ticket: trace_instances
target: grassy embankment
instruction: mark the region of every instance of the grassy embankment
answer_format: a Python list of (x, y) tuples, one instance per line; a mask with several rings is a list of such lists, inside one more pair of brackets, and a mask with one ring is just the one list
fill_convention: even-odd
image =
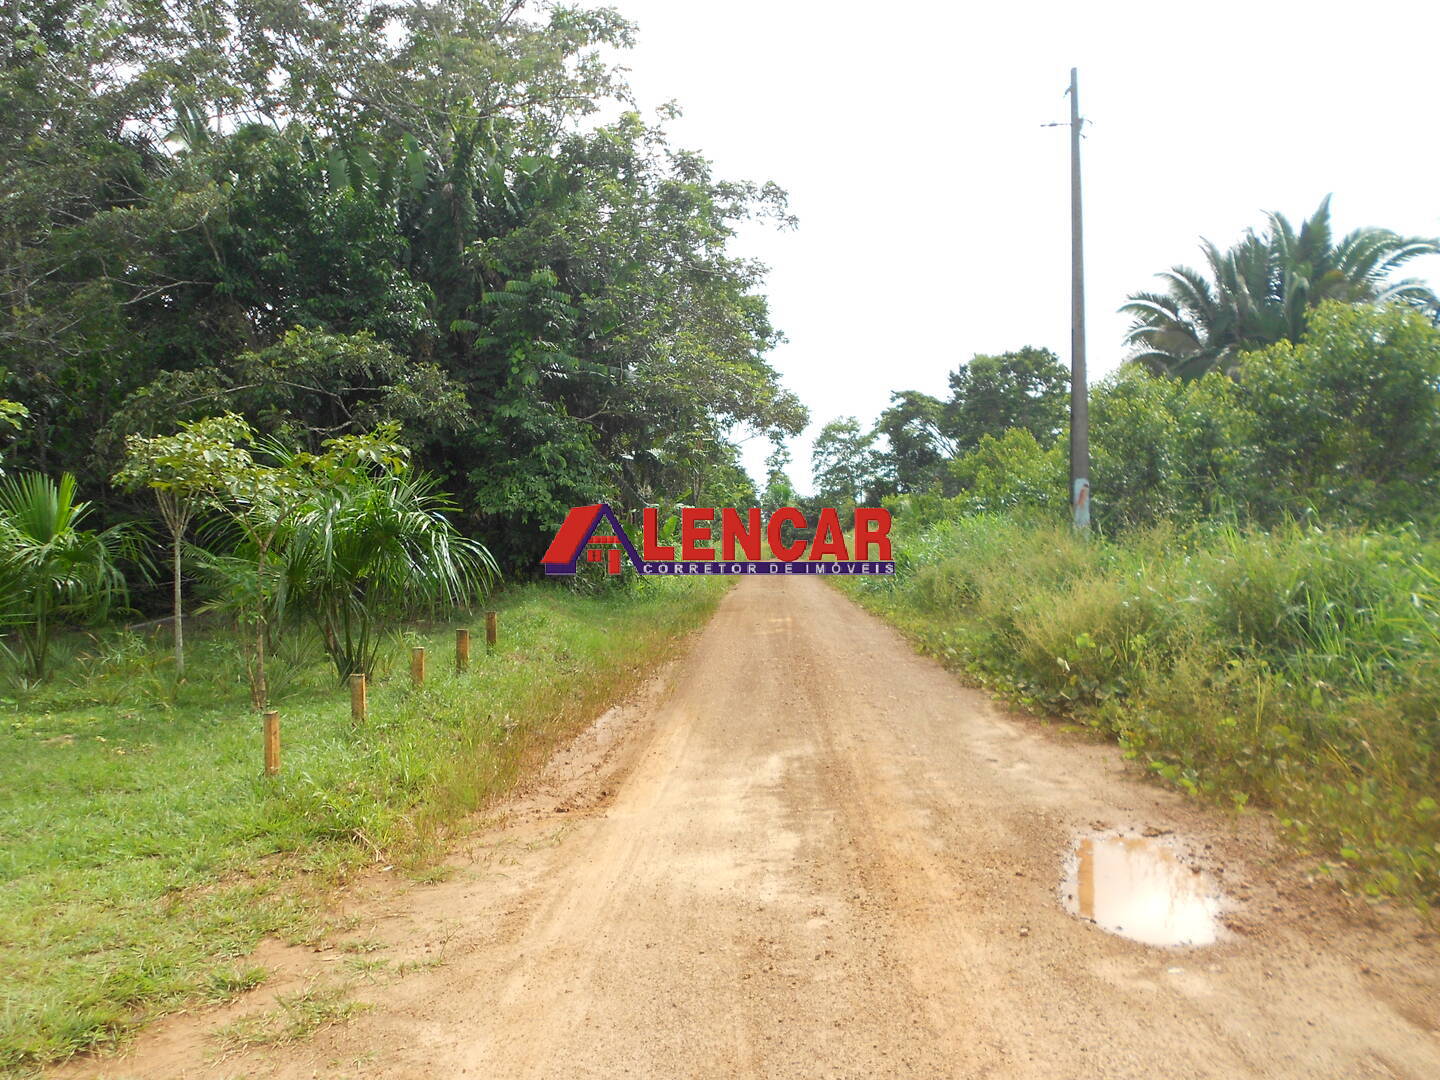
[[(391, 650), (392, 669), (376, 678), (364, 727), (351, 725), (348, 695), (313, 648), (276, 665), (275, 702), (282, 715), (283, 774), (270, 781), (261, 775), (261, 724), (249, 707), (243, 669), (227, 635), (199, 635), (188, 655), (189, 681), (174, 692), (164, 645), (116, 634), (99, 643), (74, 641), (53, 682), (29, 692), (9, 691), (0, 720), (0, 1072), (17, 1071), (113, 1041), (145, 1019), (197, 999), (224, 999), (264, 978), (244, 957), (267, 934), (305, 941), (323, 932), (325, 890), (381, 853), (398, 868), (420, 874), (446, 828), (508, 786), (520, 770), (638, 681), (683, 633), (704, 621), (725, 585), (706, 578), (584, 597), (558, 586), (523, 587), (500, 598), (501, 645), (487, 657), (480, 631), (468, 675), (453, 672), (453, 630), (409, 634)], [(431, 658), (425, 688), (411, 689), (406, 661), (411, 644), (426, 644)]]
[(858, 599), (894, 622), (926, 650), (1028, 707), (1075, 717), (1115, 737), (1129, 755), (1182, 789), (1236, 805), (1272, 807), (1297, 845), (1351, 887), (1434, 906), (1440, 897), (1440, 546), (1406, 531), (1378, 532), (1284, 530), (1253, 534), (1217, 526), (1183, 532), (1164, 528), (1114, 541), (1078, 538), (1065, 526), (1030, 526), (1003, 517), (974, 516), (896, 535), (897, 577), (846, 582)]

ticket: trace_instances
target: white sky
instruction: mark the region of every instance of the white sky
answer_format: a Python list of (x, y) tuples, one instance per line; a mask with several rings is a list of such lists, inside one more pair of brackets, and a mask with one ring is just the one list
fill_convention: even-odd
[[(623, 59), (642, 108), (675, 99), (686, 114), (669, 126), (676, 144), (704, 152), (722, 177), (775, 181), (788, 190), (800, 228), (789, 233), (747, 228), (735, 251), (768, 262), (772, 316), (789, 339), (771, 357), (786, 382), (812, 410), (812, 427), (792, 444), (792, 480), (810, 491), (809, 445), (822, 423), (844, 414), (872, 422), (896, 388), (945, 394), (947, 372), (973, 354), (1038, 344), (1069, 360), (1068, 130), (1040, 125), (1068, 119), (1068, 69), (1079, 67), (1082, 111), (1093, 123), (1084, 146), (1088, 341), (1092, 379), (1118, 365), (1127, 320), (1115, 312), (1129, 292), (1154, 286), (1152, 275), (1176, 262), (1196, 264), (1201, 235), (1227, 246), (1271, 208), (1299, 221), (1330, 191), (1337, 231), (1370, 224), (1418, 235), (1440, 235), (1440, 160), (1431, 120), (1438, 83), (1429, 57), (1440, 34), (1440, 4), (1219, 3), (1176, 7), (1153, 3), (867, 4), (792, 0), (608, 0), (639, 27), (640, 44)], [(761, 438), (746, 444), (746, 466), (760, 479), (768, 444)], [(1412, 274), (1440, 279), (1440, 258), (1414, 263)]]

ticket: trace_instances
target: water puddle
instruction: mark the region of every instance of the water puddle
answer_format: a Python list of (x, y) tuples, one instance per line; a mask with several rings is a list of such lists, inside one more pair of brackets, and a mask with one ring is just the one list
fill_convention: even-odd
[(1107, 834), (1079, 838), (1069, 856), (1062, 893), (1068, 912), (1092, 921), (1105, 930), (1151, 946), (1203, 946), (1216, 941), (1223, 898), (1211, 876), (1185, 864), (1172, 844), (1143, 836)]

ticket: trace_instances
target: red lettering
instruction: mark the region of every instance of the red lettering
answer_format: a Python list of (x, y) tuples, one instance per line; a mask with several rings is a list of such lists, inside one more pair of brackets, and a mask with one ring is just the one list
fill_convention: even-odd
[(828, 507), (821, 510), (817, 522), (815, 537), (808, 557), (809, 561), (819, 561), (825, 556), (834, 556), (841, 560), (848, 560), (848, 553), (837, 511)]
[(807, 523), (803, 515), (798, 509), (791, 507), (784, 507), (776, 510), (771, 514), (768, 526), (767, 537), (771, 551), (780, 561), (788, 563), (801, 557), (805, 550), (805, 542), (802, 538), (787, 546), (783, 540), (783, 525), (787, 520), (799, 529), (805, 528)]
[(669, 561), (675, 559), (675, 547), (670, 545), (660, 546), (658, 538), (658, 510), (654, 508), (645, 508), (642, 513), (643, 528), (642, 547), (643, 558), (647, 561)]
[(722, 539), (722, 554), (725, 561), (734, 561), (737, 542), (747, 559), (758, 561), (761, 557), (762, 525), (761, 509), (753, 508), (746, 512), (748, 520), (743, 525), (739, 511), (729, 508), (724, 508), (721, 515)]
[(713, 521), (716, 512), (711, 508), (686, 507), (681, 510), (681, 527), (682, 559), (687, 560), (713, 560), (715, 556), (714, 548), (697, 546), (699, 541), (709, 541), (712, 537), (712, 528), (708, 523)]
[(888, 535), (891, 525), (891, 512), (886, 508), (855, 508), (855, 556), (857, 560), (865, 560), (869, 558), (869, 550), (872, 544), (878, 548), (877, 560), (889, 562), (892, 558), (892, 550)]

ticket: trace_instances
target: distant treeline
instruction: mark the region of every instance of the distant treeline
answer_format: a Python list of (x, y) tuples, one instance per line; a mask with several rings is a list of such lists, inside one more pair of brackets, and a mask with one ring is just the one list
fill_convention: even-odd
[[(1298, 229), (1275, 213), (1263, 235), (1251, 231), (1228, 251), (1203, 244), (1207, 273), (1179, 266), (1164, 274), (1165, 292), (1134, 294), (1124, 309), (1135, 318), (1127, 338), (1131, 350), (1121, 371), (1090, 388), (1092, 510), (1100, 529), (1113, 532), (1162, 520), (1190, 522), (1216, 517), (1264, 526), (1302, 517), (1356, 523), (1433, 522), (1440, 506), (1440, 299), (1416, 279), (1392, 280), (1393, 271), (1417, 256), (1440, 252), (1440, 242), (1367, 227), (1333, 241), (1327, 200)], [(977, 356), (950, 373), (948, 399), (899, 390), (871, 430), (846, 417), (825, 425), (814, 445), (814, 482), (819, 503), (871, 503), (899, 495), (931, 516), (1032, 507), (1063, 512), (1068, 500), (1069, 371), (1049, 349), (1024, 348), (1013, 353)], [(776, 498), (789, 489), (782, 458), (773, 459), (769, 487)]]

